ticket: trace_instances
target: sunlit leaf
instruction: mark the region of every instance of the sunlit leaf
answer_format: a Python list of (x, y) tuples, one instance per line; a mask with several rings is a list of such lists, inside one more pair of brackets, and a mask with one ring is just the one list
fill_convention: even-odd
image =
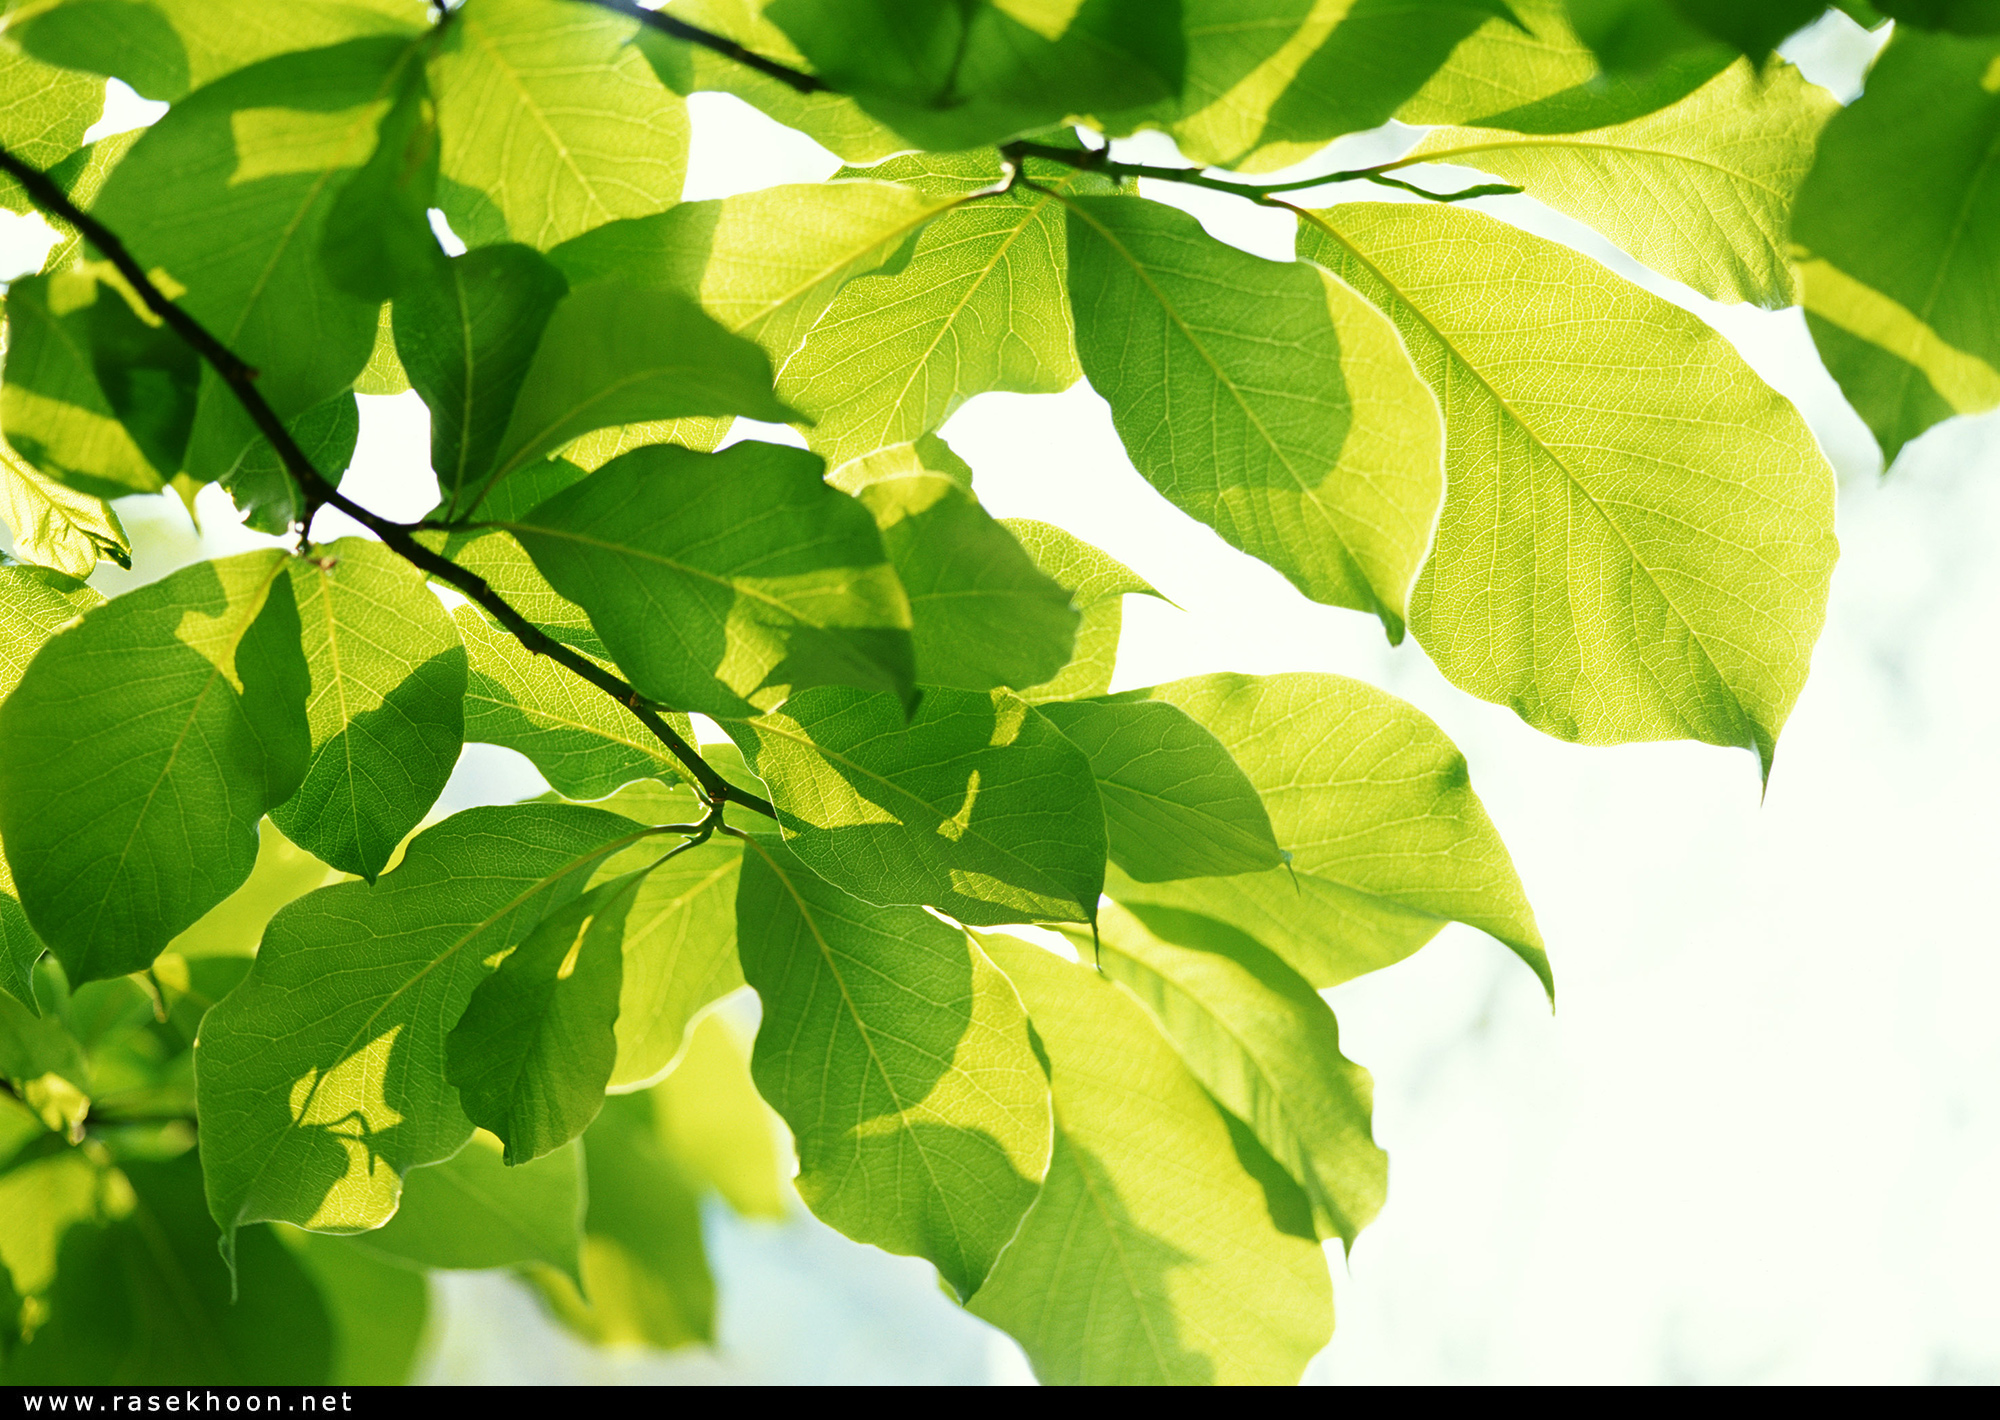
[(1049, 523), (1027, 519), (1005, 519), (1003, 523), (1051, 579), (1068, 591), (1079, 615), (1071, 660), (1054, 678), (1020, 692), (1031, 704), (1101, 695), (1109, 691), (1122, 627), (1122, 603), (1124, 594), (1160, 595), (1150, 584), (1108, 554)]
[(1905, 443), (1942, 419), (2000, 406), (2000, 322), (1995, 319), (1995, 293), (2000, 284), (2000, 107), (1992, 90), (2000, 39), (1975, 40), (1899, 30), (1870, 74), (1866, 94), (1828, 124), (1815, 165), (1800, 194), (1793, 228), (1808, 320), (1820, 356), (1893, 463)]
[(1010, 693), (929, 689), (908, 721), (895, 698), (830, 687), (795, 695), (777, 712), (724, 725), (770, 792), (788, 845), (819, 877), (868, 900), (936, 906), (961, 921), (986, 924), (1039, 919), (1089, 921), (1096, 910), (1106, 853), (1102, 812), (1088, 759), (1033, 708)]
[(1331, 1285), (1304, 1198), (1244, 1128), (1218, 1108), (1147, 1014), (1122, 988), (1088, 970), (1008, 937), (980, 937), (1020, 992), (1046, 1055), (1054, 1098), (1056, 1142), (1047, 1180), (1016, 1237), (968, 1308), (1016, 1337), (1044, 1383), (1292, 1383), (1332, 1333)]
[[(0, 143), (12, 154), (39, 169), (48, 169), (81, 145), (84, 133), (98, 120), (103, 108), (103, 86), (87, 75), (66, 70), (45, 62), (33, 43), (23, 43), (24, 54), (11, 46), (0, 52)], [(19, 213), (32, 210), (33, 204), (14, 177), (0, 174), (0, 205)], [(20, 28), (9, 28), (9, 39), (21, 38)]]
[(1048, 1094), (1018, 997), (1009, 983), (967, 936), (917, 908), (871, 906), (821, 880), (774, 840), (752, 840), (744, 860), (737, 933), (746, 978), (765, 1006), (752, 1067), (759, 1089), (791, 1126), (800, 1158), (799, 1192), (816, 1214), (853, 1238), (931, 1260), (962, 1297), (977, 1289), (1033, 1199), (1049, 1158)]
[(857, 501), (822, 483), (818, 460), (797, 450), (746, 442), (712, 455), (668, 445), (636, 449), (506, 525), (559, 592), (586, 608), (617, 663), (642, 693), (684, 709), (728, 716), (814, 685), (848, 684), (912, 695), (908, 602), (883, 554), (873, 518)]
[(1103, 396), (1133, 464), (1162, 493), (1236, 546), (1273, 565), (1313, 600), (1377, 613), (1393, 641), (1402, 635), (1410, 588), (1427, 552), (1444, 485), (1437, 410), (1391, 326), (1349, 287), (1306, 264), (1270, 262), (1214, 240), (1187, 214), (1157, 203), (1081, 197), (1070, 202), (1070, 276), (1082, 368)]
[(471, 247), (515, 240), (543, 250), (609, 220), (660, 211), (678, 200), (686, 161), (688, 122), (683, 101), (662, 86), (643, 56), (629, 45), (637, 22), (601, 8), (555, 0), (468, 0), (446, 29), (430, 71), (442, 148), (439, 200), (454, 229)]
[(306, 667), (299, 648), (300, 625), (284, 554), (274, 549), (197, 564), (94, 609), (44, 647), (0, 710), (0, 833), (29, 918), (76, 983), (143, 969), (170, 939), (235, 889), (249, 874), (257, 852), (257, 822), (268, 809), (292, 796), (307, 768)]
[(1276, 868), (1283, 859), (1260, 796), (1221, 742), (1184, 712), (1161, 700), (1115, 698), (1042, 704), (1039, 711), (1089, 757), (1105, 813), (1111, 862), (1139, 881), (1218, 876)]
[(1812, 161), (1815, 138), (1837, 103), (1787, 63), (1773, 63), (1759, 72), (1745, 58), (1672, 107), (1611, 127), (1582, 132), (1513, 134), (1497, 128), (1446, 129), (1430, 133), (1410, 157), (1473, 167), (1523, 187), (1537, 199), (1606, 233), (1641, 261), (1718, 301), (1742, 300), (1773, 308), (1795, 303), (1798, 289), (1786, 239), (1792, 200)]
[(887, 555), (910, 601), (917, 682), (973, 690), (1040, 684), (1054, 677), (1071, 659), (1079, 617), (1066, 590), (1043, 572), (1008, 530), (990, 517), (967, 488), (940, 474), (920, 473), (872, 481), (858, 495), (876, 519)]
[(720, 1014), (708, 1014), (690, 1031), (687, 1049), (668, 1077), (650, 1092), (660, 1132), (680, 1166), (699, 1182), (716, 1190), (738, 1213), (753, 1217), (784, 1218), (788, 1211), (789, 1156), (781, 1159), (776, 1122), (752, 1082), (748, 1050)]
[(427, 814), (454, 768), (461, 746), (467, 657), (450, 619), (417, 570), (376, 541), (346, 537), (291, 565), (291, 572), (312, 682), (307, 712), (313, 743), (311, 765), (296, 795), (272, 811), (272, 819), (291, 841), (333, 866), (373, 881), (397, 846)]
[(1256, 941), (1224, 923), (1168, 908), (1147, 908), (1143, 919), (1114, 906), (1100, 919), (1103, 969), (1147, 1004), (1174, 1044), (1183, 1062), (1217, 1100), (1247, 1124), (1310, 1198), (1322, 1237), (1340, 1237), (1348, 1246), (1383, 1205), (1388, 1161), (1371, 1135), (1372, 1082), (1367, 1072), (1341, 1055), (1335, 1016), (1309, 983)]
[(1495, 15), (1464, 41), (1394, 117), (1413, 125), (1464, 124), (1526, 105), (1593, 81), (1600, 69), (1589, 49), (1576, 37), (1565, 0), (1508, 0), (1508, 8), (1518, 24)]
[(1173, 682), (1145, 693), (1182, 709), (1219, 739), (1262, 795), (1278, 844), (1291, 856), (1287, 868), (1223, 878), (1146, 885), (1114, 871), (1107, 891), (1125, 905), (1179, 908), (1225, 921), (1254, 936), (1316, 987), (1323, 989), (1399, 960), (1426, 943), (1449, 920), (1486, 930), (1516, 952), (1547, 985), (1551, 981), (1539, 931), (1506, 849), (1472, 789), (1463, 757), (1435, 725), (1409, 705), (1363, 683), (1331, 675), (1302, 673), (1262, 678), (1220, 674)]
[(1340, 273), (1393, 318), (1445, 409), (1449, 492), (1432, 556), (1411, 598), (1411, 628), (1448, 679), (1554, 735), (1591, 744), (1679, 737), (1753, 749), (1767, 775), (1777, 736), (1805, 679), (1835, 555), (1832, 473), (1804, 421), (1712, 328), (1570, 249), (1460, 208), (1355, 203), (1301, 221), (1300, 251)]
[(379, 1228), (395, 1211), (403, 1172), (454, 1156), (474, 1131), (446, 1077), (446, 1037), (496, 957), (521, 943), (545, 915), (581, 892), (594, 865), (633, 836), (634, 824), (621, 816), (569, 805), (532, 804), (466, 810), (413, 839), (400, 866), (372, 886), (356, 882), (322, 889), (288, 905), (271, 921), (251, 975), (203, 1021), (197, 1068), (211, 1207), (229, 1229), (265, 1217), (331, 1233)]

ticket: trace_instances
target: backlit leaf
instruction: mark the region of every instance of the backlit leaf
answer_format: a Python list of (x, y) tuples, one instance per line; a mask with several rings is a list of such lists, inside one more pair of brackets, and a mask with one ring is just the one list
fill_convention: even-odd
[(823, 483), (816, 458), (782, 446), (747, 442), (710, 455), (669, 445), (636, 449), (506, 525), (558, 591), (587, 609), (617, 663), (643, 694), (684, 709), (729, 716), (814, 685), (849, 684), (912, 695), (908, 602), (883, 554), (873, 519), (858, 502)]
[(580, 893), (594, 865), (631, 839), (635, 825), (621, 816), (569, 805), (531, 804), (466, 810), (417, 835), (400, 865), (372, 887), (358, 881), (325, 888), (290, 904), (271, 921), (251, 975), (204, 1019), (196, 1059), (211, 1208), (227, 1228), (267, 1217), (330, 1233), (378, 1228), (395, 1212), (403, 1172), (456, 1155), (474, 1131), (446, 1077), (446, 1037), (496, 957), (523, 941), (545, 915)]
[(1221, 922), (1168, 908), (1143, 909), (1144, 918), (1114, 906), (1101, 919), (1102, 966), (1150, 1007), (1185, 1064), (1217, 1100), (1244, 1122), (1308, 1195), (1322, 1237), (1340, 1237), (1349, 1247), (1385, 1201), (1388, 1162), (1371, 1135), (1372, 1082), (1367, 1072), (1341, 1055), (1335, 1016), (1307, 981), (1251, 938)]
[(887, 555), (910, 601), (917, 682), (973, 690), (1042, 683), (1054, 677), (1070, 660), (1079, 618), (1067, 591), (1041, 571), (1008, 530), (990, 517), (969, 490), (941, 474), (920, 473), (871, 481), (858, 495), (876, 519)]
[(291, 572), (312, 686), (306, 710), (313, 744), (311, 765), (297, 795), (272, 811), (272, 819), (294, 843), (335, 867), (373, 881), (397, 846), (429, 811), (457, 762), (461, 746), (467, 657), (450, 619), (417, 570), (377, 541), (346, 537), (292, 563)]
[[(80, 146), (85, 132), (98, 120), (103, 108), (103, 86), (88, 75), (68, 71), (45, 62), (33, 44), (27, 42), (24, 53), (11, 46), (0, 52), (0, 141), (10, 153), (39, 169), (46, 170)], [(0, 205), (17, 212), (33, 210), (32, 202), (13, 176), (0, 174)], [(14, 27), (8, 37), (18, 39), (22, 33)]]
[(1032, 1049), (1020, 1001), (1006, 979), (964, 933), (915, 908), (873, 907), (822, 881), (775, 841), (751, 840), (744, 861), (737, 934), (746, 978), (764, 1005), (752, 1067), (759, 1089), (791, 1126), (800, 1158), (799, 1192), (817, 1215), (857, 1240), (930, 1259), (962, 1297), (976, 1289), (1013, 1233), (1047, 1166), (1050, 1131), (1047, 1085)]
[(1435, 725), (1407, 704), (1363, 683), (1331, 675), (1303, 673), (1259, 678), (1219, 673), (1152, 688), (1148, 695), (1179, 707), (1221, 741), (1263, 797), (1277, 842), (1290, 856), (1289, 868), (1222, 878), (1145, 885), (1115, 871), (1107, 891), (1137, 912), (1150, 905), (1179, 908), (1225, 921), (1254, 936), (1320, 990), (1404, 958), (1454, 919), (1486, 931), (1517, 952), (1547, 985), (1550, 979), (1541, 937), (1507, 851), (1471, 788), (1464, 759)]
[(934, 905), (961, 921), (984, 924), (1029, 920), (1089, 921), (1094, 916), (1106, 854), (1102, 813), (1088, 759), (1033, 708), (1010, 693), (929, 689), (908, 721), (895, 698), (831, 686), (794, 696), (777, 712), (724, 725), (770, 792), (788, 845), (819, 876), (853, 894), (887, 902)]
[(1304, 1199), (1240, 1124), (1233, 1127), (1137, 1002), (1111, 981), (1008, 937), (980, 937), (1020, 992), (1049, 1061), (1057, 1140), (1046, 1183), (1013, 1241), (968, 1308), (1020, 1340), (1042, 1382), (1053, 1384), (1292, 1383), (1332, 1332), (1331, 1286)]
[(1070, 280), (1078, 318), (1077, 349), (1094, 388), (1107, 399), (1126, 450), (1141, 473), (1176, 505), (1214, 527), (1229, 543), (1269, 563), (1315, 600), (1377, 613), (1393, 641), (1401, 637), (1410, 587), (1427, 551), (1444, 486), (1437, 412), (1392, 328), (1346, 285), (1304, 264), (1270, 262), (1215, 241), (1188, 214), (1151, 202), (1079, 197), (1070, 203)]
[(333, 1328), (333, 1360), (327, 1383), (335, 1385), (403, 1385), (412, 1379), (429, 1312), (429, 1286), (421, 1271), (376, 1258), (341, 1240), (299, 1230), (274, 1228), (311, 1276)]
[(0, 710), (0, 831), (27, 915), (76, 983), (143, 969), (168, 941), (236, 888), (252, 870), (258, 819), (294, 793), (307, 768), (306, 667), (299, 649), (300, 626), (284, 553), (271, 549), (192, 566), (95, 608), (45, 646)]
[(1279, 867), (1282, 857), (1259, 793), (1218, 740), (1183, 711), (1162, 701), (1117, 698), (1044, 703), (1039, 711), (1089, 757), (1105, 813), (1111, 861), (1135, 879), (1147, 882), (1252, 872)]
[(1885, 464), (1894, 462), (1904, 444), (1940, 420), (2000, 406), (2000, 207), (2000, 103), (1992, 92), (2000, 39), (1973, 40), (1899, 29), (1870, 74), (1866, 93), (1829, 123), (1815, 165), (1800, 194), (1793, 228), (1808, 320), (1820, 357), (1881, 444)]
[(699, 1182), (716, 1190), (740, 1215), (783, 1219), (789, 1211), (790, 1156), (781, 1159), (776, 1121), (752, 1082), (748, 1050), (720, 1014), (709, 1014), (689, 1033), (688, 1047), (670, 1075), (650, 1092), (660, 1132), (681, 1167)]
[(1798, 291), (1786, 239), (1792, 200), (1811, 163), (1816, 136), (1837, 102), (1781, 61), (1758, 72), (1747, 59), (1738, 61), (1678, 104), (1613, 127), (1555, 134), (1510, 133), (1497, 128), (1444, 129), (1430, 133), (1406, 160), (1438, 161), (1476, 168), (1524, 188), (1539, 200), (1604, 232), (1644, 263), (1718, 301), (1746, 300), (1771, 309), (1795, 303)]
[(1432, 556), (1411, 599), (1411, 627), (1444, 674), (1469, 692), (1511, 707), (1536, 728), (1585, 744), (1679, 738), (1753, 749), (1767, 775), (1777, 736), (1804, 681), (1835, 555), (1832, 473), (1798, 411), (1761, 381), (1715, 330), (1578, 253), (1472, 212), (1434, 205), (1353, 204), (1301, 221), (1300, 251), (1334, 269), (1392, 317), (1445, 408), (1449, 492)]
[(433, 1268), (469, 1270), (538, 1262), (576, 1276), (586, 1186), (578, 1147), (562, 1148), (524, 1168), (504, 1165), (501, 1145), (489, 1133), (476, 1133), (449, 1159), (409, 1171), (395, 1216), (376, 1230), (356, 1234), (348, 1245), (371, 1253)]
[(1079, 615), (1071, 660), (1054, 678), (1020, 692), (1031, 704), (1101, 695), (1110, 689), (1122, 623), (1122, 603), (1124, 594), (1160, 595), (1150, 584), (1108, 554), (1054, 525), (1031, 519), (1006, 519), (1003, 523), (1051, 579), (1068, 591)]
[(507, 1164), (529, 1163), (580, 1136), (600, 1110), (618, 1050), (613, 1024), (619, 1011), (625, 921), (645, 868), (601, 884), (545, 918), (478, 987), (447, 1041), (447, 1078), (457, 1087), (467, 1116), (502, 1139)]
[(660, 211), (679, 199), (689, 131), (684, 102), (661, 84), (640, 52), (628, 46), (637, 22), (601, 8), (558, 0), (468, 0), (446, 31), (430, 72), (442, 144), (440, 202), (454, 229), (471, 247), (514, 240), (542, 250), (607, 221)]

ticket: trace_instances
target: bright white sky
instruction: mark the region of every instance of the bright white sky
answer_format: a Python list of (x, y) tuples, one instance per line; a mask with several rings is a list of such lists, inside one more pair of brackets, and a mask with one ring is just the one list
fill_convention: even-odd
[[(1330, 670), (1371, 680), (1415, 702), (1458, 740), (1536, 904), (1558, 976), (1560, 1015), (1507, 951), (1458, 927), (1405, 963), (1332, 992), (1347, 1052), (1375, 1072), (1378, 1137), (1392, 1155), (1391, 1201), (1345, 1265), (1335, 1258), (1340, 1330), (1308, 1378), (1326, 1381), (2000, 1381), (2000, 1032), (2000, 946), (1976, 883), (1994, 878), (2000, 774), (1992, 711), (2000, 696), (2000, 416), (1955, 421), (1914, 444), (1886, 483), (1868, 437), (1818, 365), (1799, 315), (1719, 307), (1635, 267), (1592, 234), (1521, 197), (1485, 210), (1586, 250), (1713, 322), (1809, 417), (1840, 474), (1842, 559), (1812, 678), (1784, 735), (1764, 803), (1749, 754), (1679, 744), (1589, 750), (1555, 742), (1445, 684), (1413, 642), (1391, 651), (1371, 619), (1307, 603), (1281, 578), (1174, 510), (1132, 470), (1094, 393), (975, 398), (944, 429), (993, 513), (1055, 521), (1125, 560), (1179, 605), (1128, 598), (1120, 685), (1212, 671)], [(1027, 1372), (1016, 1347), (943, 1300), (924, 1265), (847, 1245), (801, 1213), (780, 1227), (709, 1218), (722, 1301), (721, 1355), (607, 1359), (554, 1332), (523, 1293), (498, 1274), (449, 1276), (428, 1374), (445, 1380), (1020, 1380)], [(837, 160), (730, 98), (697, 96), (689, 200), (824, 177)], [(423, 408), (408, 396), (364, 401), (363, 442), (346, 487), (384, 513), (414, 517), (431, 505)], [(199, 542), (171, 496), (120, 502), (127, 528), (160, 549), (130, 576), (100, 575), (107, 590), (253, 541), (211, 488)], [(1180, 187), (1147, 194), (1189, 208), (1217, 237), (1270, 257), (1290, 255), (1283, 216)], [(448, 792), (447, 807), (512, 799), (543, 787), (518, 755), (474, 746)], [(1870, 41), (1838, 16), (1789, 49), (1812, 76), (1850, 97)], [(33, 222), (0, 225), (0, 267), (34, 264)], [(1405, 134), (1351, 140), (1314, 170), (1329, 171)], [(131, 126), (145, 106), (127, 95), (104, 131)]]

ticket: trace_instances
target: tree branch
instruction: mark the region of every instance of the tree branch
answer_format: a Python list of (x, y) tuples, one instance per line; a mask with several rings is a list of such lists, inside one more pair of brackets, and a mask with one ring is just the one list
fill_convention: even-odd
[(254, 384), (258, 373), (161, 291), (115, 234), (78, 206), (47, 175), (0, 146), (0, 169), (17, 179), (39, 207), (71, 224), (112, 263), (151, 311), (196, 351), (228, 386), (302, 491), (308, 517), (320, 506), (333, 506), (370, 530), (403, 558), (463, 593), (489, 613), (533, 654), (546, 656), (618, 700), (688, 769), (712, 807), (732, 802), (775, 819), (775, 810), (767, 800), (729, 784), (628, 682), (534, 626), (477, 575), (417, 541), (414, 527), (383, 518), (341, 494), (315, 467)]
[(1436, 193), (1388, 175), (1388, 170), (1406, 165), (1407, 160), (1274, 184), (1249, 184), (1210, 177), (1200, 168), (1181, 168), (1111, 161), (1107, 148), (1092, 150), (1069, 149), (1017, 140), (1002, 146), (1001, 153), (1018, 167), (1022, 159), (1033, 158), (1116, 177), (1127, 177), (1177, 183), (1228, 193), (1263, 205), (1290, 206), (1272, 201), (1272, 195), (1349, 181), (1366, 181), (1407, 191), (1431, 201), (1451, 203), (1478, 197), (1515, 194), (1524, 189), (1506, 183), (1482, 184), (1449, 193)]
[(673, 38), (710, 50), (778, 81), (803, 95), (835, 91), (817, 76), (797, 70), (761, 55), (737, 42), (673, 18), (662, 11), (646, 8), (630, 0), (582, 0), (588, 3), (623, 14)]

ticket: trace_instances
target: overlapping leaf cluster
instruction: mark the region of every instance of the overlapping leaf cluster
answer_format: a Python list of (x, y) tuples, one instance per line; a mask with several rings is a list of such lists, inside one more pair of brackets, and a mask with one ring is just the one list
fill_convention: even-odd
[[(20, 1325), (0, 1327), (10, 1379), (393, 1379), (408, 1371), (429, 1268), (514, 1266), (584, 1335), (664, 1346), (709, 1336), (713, 1305), (696, 1204), (706, 1186), (752, 1214), (780, 1209), (766, 1100), (791, 1131), (804, 1203), (852, 1238), (928, 1259), (967, 1308), (1015, 1335), (1046, 1380), (1293, 1380), (1333, 1325), (1324, 1241), (1351, 1241), (1383, 1203), (1367, 1074), (1345, 1058), (1321, 990), (1401, 959), (1454, 920), (1490, 933), (1550, 982), (1534, 914), (1456, 748), (1413, 706), (1341, 677), (1219, 675), (1111, 694), (1121, 601), (1149, 584), (1059, 527), (992, 519), (939, 429), (973, 395), (1095, 388), (1138, 470), (1166, 498), (1321, 602), (1372, 614), (1466, 689), (1572, 741), (1690, 738), (1770, 756), (1804, 680), (1834, 556), (1831, 475), (1801, 419), (1702, 321), (1584, 256), (1460, 205), (1446, 163), (1524, 190), (1714, 300), (1804, 305), (1830, 366), (1891, 451), (1939, 418), (1996, 404), (1995, 40), (1899, 30), (1862, 100), (1844, 112), (1769, 51), (1819, 6), (1242, 0), (681, 0), (665, 22), (613, 1), (54, 0), (10, 13), (0, 140), (62, 239), (8, 294), (0, 500), (19, 559), (0, 568), (0, 1244)], [(128, 548), (107, 498), (217, 482), (281, 546), (195, 565), (106, 602), (79, 579)], [(681, 203), (690, 92), (730, 90), (849, 162), (830, 181)], [(428, 406), (439, 504), (420, 526), (386, 524), (334, 491), (357, 446), (357, 397), (408, 390)], [(1134, 175), (1204, 183), (1296, 214), (1297, 259), (1250, 256), (1135, 188)], [(1434, 130), (1362, 188), (1253, 180), (1394, 116)], [(554, 789), (542, 801), (434, 814), (465, 742), (518, 749)], [(81, 145), (108, 74), (172, 106), (153, 127)], [(1103, 138), (1160, 127), (1209, 175), (1112, 162)], [(747, 984), (763, 1010), (748, 1068), (712, 1007)], [(312, 543), (310, 519), (331, 500), (381, 536)], [(807, 448), (724, 438), (735, 417), (793, 424)], [(1030, 922), (1070, 932), (1075, 962), (1003, 930)]]

